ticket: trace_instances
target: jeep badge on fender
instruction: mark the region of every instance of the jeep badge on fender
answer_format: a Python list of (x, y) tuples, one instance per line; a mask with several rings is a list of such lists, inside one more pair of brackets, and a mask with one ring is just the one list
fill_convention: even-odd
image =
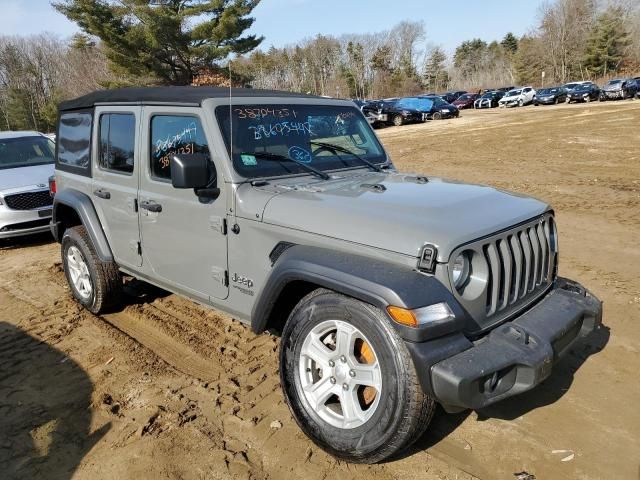
[(52, 230), (61, 247), (64, 271), (74, 298), (96, 314), (120, 302), (124, 273), (234, 316), (259, 333), (269, 330), (280, 334), (280, 380), (287, 403), (299, 427), (319, 446), (342, 460), (365, 463), (380, 462), (408, 447), (427, 429), (438, 402), (448, 412), (481, 408), (535, 387), (552, 374), (553, 365), (577, 340), (601, 326), (601, 302), (581, 285), (558, 276), (558, 232), (553, 209), (542, 201), (489, 187), (397, 172), (362, 112), (351, 101), (272, 91), (199, 87), (160, 87), (100, 91), (60, 104)]

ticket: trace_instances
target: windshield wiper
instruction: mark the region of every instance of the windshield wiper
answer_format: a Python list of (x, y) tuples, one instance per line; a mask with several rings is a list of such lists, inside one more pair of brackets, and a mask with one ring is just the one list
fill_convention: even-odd
[(310, 144), (321, 147), (331, 150), (335, 153), (339, 152), (351, 155), (374, 170), (378, 172), (383, 172), (383, 169), (379, 166), (360, 156), (348, 149), (339, 145), (324, 142), (310, 141)]
[(268, 152), (255, 151), (249, 153), (245, 152), (240, 155), (252, 155), (256, 157), (262, 158), (268, 161), (278, 161), (289, 162), (294, 163), (300, 166), (304, 169), (313, 174), (325, 180), (329, 180), (331, 178), (328, 174), (297, 160), (291, 158), (287, 156)]

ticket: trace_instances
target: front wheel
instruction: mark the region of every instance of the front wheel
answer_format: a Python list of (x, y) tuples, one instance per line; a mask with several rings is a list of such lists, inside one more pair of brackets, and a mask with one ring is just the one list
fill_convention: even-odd
[(336, 457), (359, 463), (373, 463), (381, 461), (408, 446), (420, 437), (430, 422), (435, 408), (434, 400), (422, 391), (410, 354), (386, 315), (378, 309), (354, 299), (330, 291), (319, 289), (306, 296), (291, 313), (283, 331), (280, 358), (280, 375), (286, 401), (298, 425), (318, 446)]
[(396, 115), (393, 119), (393, 124), (396, 126), (401, 126), (404, 124), (404, 120), (402, 116), (400, 115)]
[(122, 279), (116, 264), (112, 262), (104, 262), (100, 260), (96, 253), (92, 243), (84, 226), (76, 226), (66, 230), (62, 238), (61, 247), (63, 269), (72, 293), (76, 300), (95, 315), (118, 304), (121, 297)]

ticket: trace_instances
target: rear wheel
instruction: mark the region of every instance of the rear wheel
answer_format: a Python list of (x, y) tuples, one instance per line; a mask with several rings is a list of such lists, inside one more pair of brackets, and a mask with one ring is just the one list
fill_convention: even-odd
[(84, 226), (76, 226), (66, 230), (61, 241), (62, 261), (65, 275), (73, 295), (77, 301), (94, 314), (100, 313), (120, 303), (122, 288), (122, 279), (116, 264), (112, 262), (102, 262), (97, 255), (92, 243)]
[(435, 409), (434, 400), (422, 391), (409, 353), (385, 314), (372, 306), (327, 290), (316, 290), (303, 299), (291, 314), (283, 331), (280, 358), (280, 374), (286, 400), (298, 425), (316, 444), (336, 457), (359, 463), (373, 463), (381, 461), (417, 440), (427, 427)]
[(438, 112), (436, 112), (432, 115), (432, 119), (435, 120), (441, 120), (442, 118), (442, 113)]

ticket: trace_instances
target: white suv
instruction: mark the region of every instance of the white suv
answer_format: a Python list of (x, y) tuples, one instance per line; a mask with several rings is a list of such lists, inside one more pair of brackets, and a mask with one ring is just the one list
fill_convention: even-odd
[(52, 209), (52, 202), (48, 182), (54, 171), (55, 143), (41, 133), (25, 131), (17, 132), (6, 131), (0, 133), (0, 239), (48, 231)]
[(515, 89), (508, 92), (505, 95), (499, 102), (499, 107), (510, 107), (519, 106), (521, 107), (532, 103), (535, 96), (536, 91), (531, 86)]

